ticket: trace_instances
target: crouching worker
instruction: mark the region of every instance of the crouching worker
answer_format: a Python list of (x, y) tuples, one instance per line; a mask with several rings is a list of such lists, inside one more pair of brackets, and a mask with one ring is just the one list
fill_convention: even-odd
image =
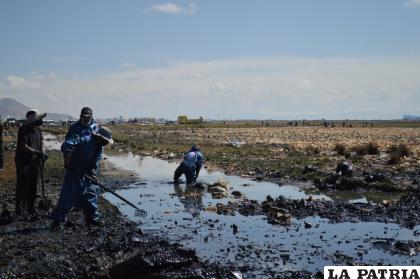
[(18, 131), (17, 146), (15, 155), (16, 175), (16, 215), (22, 215), (24, 208), (29, 215), (35, 215), (35, 204), (37, 189), (37, 184), (38, 176), (41, 164), (41, 161), (46, 161), (48, 157), (45, 152), (45, 146), (43, 140), (42, 132), (39, 127), (43, 124), (43, 119), (46, 115), (46, 113), (40, 113), (36, 110), (32, 109), (27, 112), (26, 117), (26, 121), (23, 126), (20, 127)]
[(351, 163), (347, 161), (343, 161), (338, 164), (336, 168), (336, 174), (340, 176), (353, 176), (353, 168)]
[(51, 217), (53, 221), (51, 226), (51, 230), (56, 230), (60, 229), (60, 224), (64, 222), (67, 213), (73, 208), (78, 208), (82, 209), (85, 219), (86, 225), (100, 225), (98, 203), (99, 187), (84, 176), (87, 175), (95, 177), (98, 168), (102, 153), (103, 146), (113, 143), (111, 131), (104, 127), (98, 128), (96, 123), (91, 118), (92, 114), (92, 110), (88, 108), (83, 108), (80, 121), (77, 122), (70, 127), (65, 140), (61, 148), (64, 156), (65, 172), (64, 180), (57, 205), (53, 212)]
[(200, 151), (200, 147), (194, 144), (190, 150), (184, 154), (184, 159), (175, 171), (174, 176), (174, 183), (179, 183), (179, 178), (184, 174), (186, 179), (186, 183), (189, 184), (196, 182), (203, 163), (203, 155)]

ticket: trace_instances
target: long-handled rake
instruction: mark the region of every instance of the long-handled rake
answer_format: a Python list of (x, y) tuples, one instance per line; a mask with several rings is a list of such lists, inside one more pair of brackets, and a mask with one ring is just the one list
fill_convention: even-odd
[(93, 183), (99, 186), (99, 187), (112, 194), (129, 205), (135, 209), (136, 209), (135, 214), (135, 216), (142, 217), (144, 217), (143, 218), (147, 216), (147, 212), (144, 210), (139, 208), (135, 205), (123, 197), (107, 187), (99, 182), (96, 178), (85, 174), (84, 177), (89, 180)]

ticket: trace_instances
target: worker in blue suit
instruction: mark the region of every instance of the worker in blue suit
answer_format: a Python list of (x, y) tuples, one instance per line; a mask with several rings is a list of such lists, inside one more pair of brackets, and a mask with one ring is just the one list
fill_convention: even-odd
[(184, 174), (186, 178), (186, 183), (189, 184), (196, 182), (203, 163), (204, 157), (200, 150), (199, 146), (193, 145), (191, 149), (186, 153), (184, 155), (184, 159), (175, 171), (174, 176), (174, 183), (178, 183), (181, 175)]
[(64, 156), (65, 174), (64, 180), (59, 199), (57, 205), (52, 214), (53, 222), (51, 226), (51, 230), (56, 230), (60, 228), (60, 224), (64, 222), (66, 214), (74, 207), (82, 209), (85, 216), (85, 220), (88, 225), (100, 225), (99, 219), (98, 200), (99, 188), (88, 179), (84, 177), (85, 173), (91, 176), (97, 172), (102, 153), (103, 146), (109, 143), (112, 144), (112, 134), (110, 130), (106, 128), (98, 128), (98, 124), (92, 119), (92, 109), (85, 107), (81, 111), (80, 120), (74, 124), (70, 126), (64, 142), (61, 147)]

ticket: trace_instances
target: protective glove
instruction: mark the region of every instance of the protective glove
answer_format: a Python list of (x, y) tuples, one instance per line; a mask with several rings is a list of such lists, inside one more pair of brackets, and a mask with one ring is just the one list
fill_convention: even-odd
[(201, 167), (198, 167), (196, 170), (195, 177), (194, 181), (196, 181), (199, 175)]
[(44, 153), (42, 153), (38, 155), (39, 159), (43, 162), (47, 161), (48, 159), (48, 154)]
[(70, 162), (72, 153), (65, 153), (64, 156), (64, 166), (65, 168), (69, 168), (70, 166)]
[(93, 183), (97, 182), (96, 171), (96, 167), (93, 167), (89, 168), (85, 171), (84, 172), (85, 175), (89, 177), (90, 181), (91, 179)]

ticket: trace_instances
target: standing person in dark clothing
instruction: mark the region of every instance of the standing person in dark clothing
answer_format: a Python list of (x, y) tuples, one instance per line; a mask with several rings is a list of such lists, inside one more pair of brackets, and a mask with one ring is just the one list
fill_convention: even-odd
[(3, 126), (1, 118), (0, 120), (0, 171), (2, 171), (4, 167), (4, 158), (3, 141)]
[(37, 192), (37, 184), (39, 169), (41, 164), (41, 160), (45, 161), (47, 157), (44, 146), (42, 133), (39, 127), (42, 123), (42, 119), (45, 117), (45, 113), (41, 114), (33, 109), (26, 113), (26, 123), (18, 129), (17, 145), (15, 158), (17, 182), (16, 187), (16, 214), (21, 216), (23, 208), (31, 215), (35, 215), (35, 210), (34, 206)]

